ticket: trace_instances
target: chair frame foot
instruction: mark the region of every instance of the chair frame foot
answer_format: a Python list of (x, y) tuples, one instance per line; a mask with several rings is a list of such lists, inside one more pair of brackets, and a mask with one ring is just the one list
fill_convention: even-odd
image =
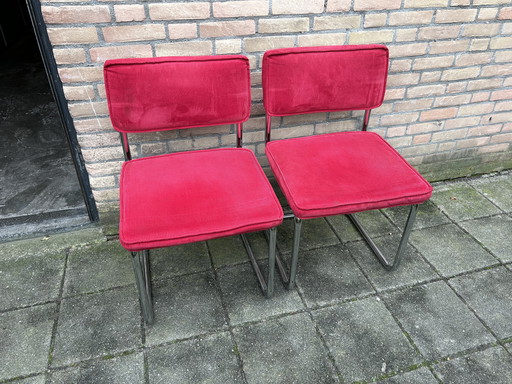
[(251, 246), (245, 234), (240, 234), (241, 237), (252, 266), (257, 277), (259, 285), (263, 293), (268, 298), (272, 298), (274, 291), (274, 287), (275, 265), (278, 264), (279, 273), (284, 272), (284, 268), (276, 253), (277, 228), (273, 227), (268, 230), (268, 271), (267, 278), (266, 281), (255, 257)]
[(135, 278), (138, 291), (140, 304), (142, 313), (145, 323), (152, 324), (154, 320), (154, 312), (152, 299), (151, 281), (149, 259), (149, 250), (141, 250), (143, 251), (132, 252), (132, 261), (135, 274)]
[(352, 214), (347, 214), (348, 217), (362, 236), (384, 268), (389, 271), (395, 270), (399, 265), (406, 248), (407, 244), (416, 216), (417, 211), (419, 204), (410, 205), (410, 210), (395, 257), (392, 262), (386, 258), (357, 218)]

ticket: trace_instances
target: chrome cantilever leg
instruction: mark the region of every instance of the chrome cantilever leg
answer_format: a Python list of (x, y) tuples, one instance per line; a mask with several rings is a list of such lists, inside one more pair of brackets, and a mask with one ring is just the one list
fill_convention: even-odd
[(386, 259), (386, 258), (373, 241), (368, 233), (364, 228), (356, 217), (351, 214), (347, 215), (357, 229), (370, 247), (380, 262), (386, 270), (395, 270), (399, 266), (409, 238), (416, 216), (418, 205), (411, 205), (409, 213), (398, 248), (394, 261), (392, 263)]
[(290, 270), (290, 275), (288, 285), (288, 289), (292, 289), (294, 287), (297, 270), (298, 258), (299, 249), (302, 224), (302, 220), (300, 218), (294, 217), (294, 233), (292, 251), (292, 256)]
[(152, 302), (151, 284), (149, 262), (149, 250), (142, 250), (144, 251), (132, 252), (132, 261), (139, 295), (139, 299), (144, 320), (148, 324), (152, 324), (154, 319), (154, 312)]
[(253, 268), (257, 277), (260, 287), (263, 293), (267, 298), (271, 298), (273, 296), (274, 288), (274, 281), (276, 258), (276, 236), (277, 232), (276, 227), (269, 229), (268, 254), (268, 271), (267, 280), (266, 282), (256, 260), (251, 246), (245, 234), (240, 234)]

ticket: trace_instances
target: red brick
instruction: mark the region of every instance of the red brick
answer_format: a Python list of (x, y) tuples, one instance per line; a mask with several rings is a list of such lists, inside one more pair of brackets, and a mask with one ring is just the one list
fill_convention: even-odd
[(60, 79), (63, 83), (84, 82), (90, 82), (103, 81), (103, 68), (99, 66), (94, 67), (84, 67), (62, 68), (58, 69)]
[(225, 37), (245, 35), (252, 35), (256, 32), (256, 28), (254, 20), (238, 20), (234, 21), (220, 21), (205, 23), (200, 24), (199, 28), (201, 37)]
[(392, 12), (389, 16), (389, 24), (394, 26), (399, 25), (411, 25), (430, 24), (434, 13), (433, 11), (409, 11), (405, 12)]
[(439, 26), (423, 27), (419, 29), (419, 34), (418, 36), (420, 40), (430, 40), (449, 39), (453, 39), (457, 38), (460, 32), (461, 28), (459, 25), (455, 25), (451, 26)]
[(448, 6), (448, 0), (405, 0), (405, 8), (423, 8), (440, 7), (444, 7)]
[(488, 52), (484, 53), (481, 53), (463, 54), (457, 57), (455, 62), (456, 66), (466, 66), (483, 64), (487, 64), (491, 61), (492, 57), (492, 53)]
[(428, 72), (424, 72), (421, 74), (420, 83), (429, 83), (436, 82), (440, 81), (441, 75), (441, 71), (430, 71)]
[(449, 119), (455, 117), (457, 113), (457, 108), (440, 108), (422, 112), (420, 116), (420, 121), (424, 121), (439, 120)]
[(105, 42), (129, 42), (134, 41), (157, 40), (165, 39), (166, 35), (164, 25), (162, 24), (144, 24), (142, 25), (118, 26), (110, 27), (106, 27), (102, 29)]
[(183, 2), (179, 3), (175, 3), (149, 4), (149, 15), (152, 20), (184, 20), (205, 19), (210, 17), (210, 4), (206, 2), (200, 2), (186, 3)]
[(322, 13), (324, 8), (324, 0), (273, 0), (272, 5), (272, 14), (297, 14), (318, 13)]
[(147, 57), (152, 57), (152, 47), (148, 44), (142, 44), (140, 45), (132, 45), (110, 46), (91, 48), (90, 51), (91, 61), (99, 63), (102, 63), (109, 59)]
[(508, 64), (504, 64), (506, 65), (494, 65), (483, 67), (482, 70), (481, 76), (484, 77), (490, 77), (506, 75), (512, 75), (512, 65)]
[(169, 33), (169, 37), (172, 39), (196, 38), (198, 35), (198, 28), (197, 24), (193, 23), (179, 23), (177, 24), (169, 24), (168, 29)]
[(458, 23), (469, 22), (474, 21), (476, 17), (477, 11), (476, 9), (458, 9), (454, 10), (438, 10), (435, 19), (436, 23)]
[[(508, 89), (506, 90), (500, 90), (492, 92), (491, 99), (492, 100), (512, 100), (512, 89)], [(510, 106), (511, 108), (512, 110), (512, 101)]]
[(351, 6), (352, 0), (327, 0), (327, 12), (345, 12), (350, 10)]
[(269, 14), (269, 0), (254, 0), (250, 1), (243, 1), (243, 3), (238, 1), (213, 2), (213, 13), (214, 17), (218, 18), (241, 17), (247, 18), (253, 16), (265, 16)]
[(110, 22), (111, 20), (110, 12), (108, 6), (104, 5), (100, 5), (88, 6), (83, 5), (79, 6), (43, 6), (42, 11), (46, 24), (73, 24), (96, 23)]
[(86, 44), (95, 43), (99, 41), (97, 32), (95, 27), (76, 27), (74, 28), (48, 28), (47, 32), (50, 40), (53, 45), (81, 44)]
[(392, 74), (388, 76), (388, 79), (387, 84), (389, 87), (405, 85), (413, 85), (418, 84), (419, 79), (420, 75), (417, 73), (403, 73), (399, 74)]
[(369, 11), (376, 10), (381, 11), (393, 9), (401, 9), (401, 0), (354, 0), (354, 11)]
[(473, 80), (468, 83), (468, 91), (472, 91), (486, 89), (494, 89), (499, 88), (502, 84), (503, 80), (498, 78), (494, 78), (496, 79), (491, 79)]
[(473, 103), (487, 101), (490, 99), (490, 94), (492, 94), (488, 91), (484, 91), (482, 92), (474, 93), (471, 97), (471, 102), (475, 102)]
[(124, 22), (141, 21), (145, 19), (145, 12), (143, 4), (131, 4), (129, 5), (114, 5), (114, 10), (115, 18), (117, 22)]
[(501, 8), (498, 15), (498, 19), (503, 20), (512, 20), (512, 7), (503, 7), (505, 8)]
[(65, 49), (54, 49), (53, 51), (55, 59), (57, 64), (77, 64), (86, 62), (85, 50), (82, 48), (67, 48)]
[(459, 107), (458, 116), (459, 116), (481, 115), (492, 112), (494, 108), (494, 103), (478, 103), (476, 104), (469, 104), (463, 105)]

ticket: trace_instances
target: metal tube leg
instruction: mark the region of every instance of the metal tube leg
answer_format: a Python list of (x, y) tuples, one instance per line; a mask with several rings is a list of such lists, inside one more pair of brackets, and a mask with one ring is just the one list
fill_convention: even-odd
[(397, 268), (401, 261), (402, 256), (405, 250), (416, 216), (418, 205), (411, 205), (410, 210), (398, 249), (393, 263), (389, 262), (379, 249), (356, 217), (351, 214), (347, 215), (357, 229), (363, 237), (380, 262), (386, 270), (393, 270)]
[(267, 286), (267, 290), (266, 294), (267, 298), (271, 298), (273, 296), (274, 288), (274, 281), (276, 258), (276, 236), (277, 232), (276, 227), (269, 229), (269, 237), (268, 260), (268, 267)]
[(144, 321), (148, 324), (153, 324), (154, 314), (151, 293), (151, 286), (149, 264), (149, 250), (142, 250), (144, 251), (132, 252), (132, 260), (139, 296), (140, 303)]
[(292, 257), (291, 262), (289, 282), (288, 289), (294, 288), (297, 269), (300, 240), (301, 233), (302, 221), (300, 218), (294, 217), (294, 234), (292, 252)]

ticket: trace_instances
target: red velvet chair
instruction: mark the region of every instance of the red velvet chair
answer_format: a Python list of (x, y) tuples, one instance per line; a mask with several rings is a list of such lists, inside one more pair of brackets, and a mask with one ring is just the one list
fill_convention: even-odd
[[(110, 117), (114, 128), (120, 132), (125, 158), (120, 177), (120, 243), (131, 253), (143, 316), (147, 324), (153, 321), (153, 312), (149, 263), (149, 249), (171, 246), (257, 231), (270, 230), (269, 261), (267, 283), (257, 269), (262, 289), (269, 298), (273, 291), (276, 233), (275, 227), (283, 221), (283, 211), (265, 175), (252, 151), (241, 148), (242, 136), (242, 123), (248, 119), (251, 105), (250, 94), (249, 63), (246, 57), (235, 55), (231, 56), (175, 57), (108, 60), (104, 66), (104, 77)], [(164, 155), (132, 159), (127, 134), (210, 126), (234, 123), (238, 147), (178, 152)], [(253, 266), (258, 268), (251, 251)], [(244, 245), (249, 246), (244, 236)]]
[[(376, 133), (367, 132), (370, 111), (382, 104), (385, 92), (388, 67), (388, 48), (380, 45), (361, 45), (279, 49), (266, 52), (262, 63), (264, 103), (267, 118), (266, 131), (266, 153), (272, 170), (292, 210), (295, 221), (289, 287), (293, 286), (296, 273), (302, 220), (346, 213), (386, 269), (393, 269), (398, 266), (414, 222), (418, 204), (428, 200), (432, 192), (432, 187), (404, 158)], [(361, 131), (342, 132), (289, 139), (270, 141), (271, 117), (310, 113), (342, 111), (365, 110)], [(353, 214), (358, 212), (405, 205), (411, 205), (410, 211), (394, 261), (388, 261)]]

